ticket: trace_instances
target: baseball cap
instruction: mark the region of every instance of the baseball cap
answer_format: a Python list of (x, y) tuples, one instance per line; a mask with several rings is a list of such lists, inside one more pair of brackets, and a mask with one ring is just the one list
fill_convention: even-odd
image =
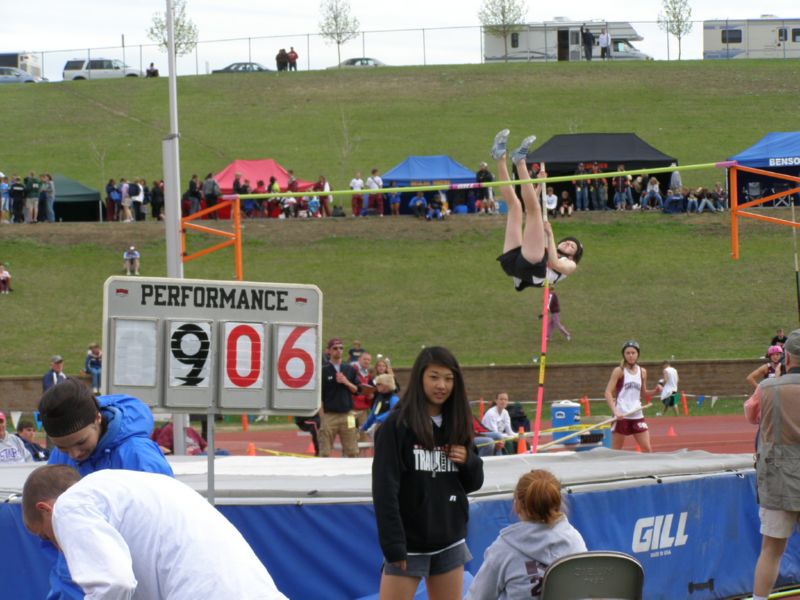
[(800, 329), (797, 329), (788, 334), (786, 341), (784, 345), (784, 351), (796, 357), (800, 357)]
[(329, 349), (336, 345), (343, 345), (343, 343), (341, 339), (337, 337), (334, 337), (329, 340), (327, 344), (327, 348)]
[(63, 357), (60, 355), (53, 355), (51, 358), (51, 363), (59, 363), (63, 362)]
[(5, 414), (1, 411), (0, 412), (0, 422), (5, 422), (6, 420)]

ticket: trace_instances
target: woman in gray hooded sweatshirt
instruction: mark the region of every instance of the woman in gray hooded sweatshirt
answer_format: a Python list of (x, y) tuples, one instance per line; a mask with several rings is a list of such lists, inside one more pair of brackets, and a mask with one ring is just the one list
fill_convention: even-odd
[(542, 578), (547, 567), (556, 560), (564, 556), (586, 551), (586, 545), (581, 535), (570, 523), (561, 510), (562, 502), (560, 481), (547, 470), (534, 470), (520, 477), (514, 493), (513, 508), (521, 520), (501, 530), (499, 536), (485, 552), (483, 564), (474, 579), (465, 598), (469, 600), (510, 600), (539, 598)]

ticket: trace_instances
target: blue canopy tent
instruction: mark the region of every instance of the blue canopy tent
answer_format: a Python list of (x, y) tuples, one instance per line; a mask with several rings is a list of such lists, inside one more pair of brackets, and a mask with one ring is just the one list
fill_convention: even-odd
[[(475, 173), (446, 155), (436, 155), (432, 156), (410, 156), (400, 163), (383, 174), (382, 178), (385, 187), (405, 187), (429, 185), (445, 185), (461, 183), (474, 183), (476, 179)], [(467, 204), (467, 190), (447, 191), (446, 193), (452, 211), (457, 204)], [(401, 213), (408, 214), (412, 212), (408, 207), (408, 201), (414, 194), (402, 194)], [(426, 198), (430, 197), (434, 192), (425, 192)]]
[[(741, 166), (755, 168), (795, 176), (800, 176), (800, 132), (773, 132), (766, 135), (752, 146), (729, 158), (737, 162)], [(737, 177), (737, 182), (741, 199), (756, 198), (796, 187), (798, 184), (784, 180), (756, 174), (739, 171)]]

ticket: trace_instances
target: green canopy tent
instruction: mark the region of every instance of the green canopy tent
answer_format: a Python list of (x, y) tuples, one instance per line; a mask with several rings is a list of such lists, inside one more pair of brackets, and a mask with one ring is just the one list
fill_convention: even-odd
[(63, 175), (55, 174), (53, 178), (56, 194), (54, 208), (56, 221), (100, 221), (103, 208), (100, 192), (84, 185), (77, 181)]

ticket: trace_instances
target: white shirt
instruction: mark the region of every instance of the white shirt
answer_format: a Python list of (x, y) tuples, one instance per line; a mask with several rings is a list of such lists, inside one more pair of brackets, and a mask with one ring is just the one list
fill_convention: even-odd
[(364, 185), (363, 179), (359, 178), (353, 178), (350, 182), (349, 187), (353, 190), (359, 191), (363, 189)]
[(503, 434), (504, 435), (513, 436), (514, 433), (511, 427), (510, 417), (508, 411), (503, 409), (501, 414), (498, 410), (497, 406), (492, 406), (485, 414), (482, 422), (485, 427), (491, 431)]
[(5, 464), (32, 462), (34, 458), (26, 448), (23, 441), (17, 435), (13, 435), (6, 432), (5, 437), (0, 439), (0, 465)]
[(555, 194), (546, 195), (546, 210), (555, 210), (557, 207), (558, 198)]
[(259, 600), (286, 599), (245, 540), (229, 521), (199, 494), (181, 482), (162, 474), (106, 469), (89, 474), (56, 499), (52, 517), (54, 534), (65, 555), (72, 578), (85, 592), (87, 600), (181, 600), (216, 599)]
[(662, 400), (666, 398), (678, 390), (678, 374), (676, 369), (670, 366), (663, 369), (664, 382), (660, 396)]
[(601, 33), (598, 39), (600, 48), (607, 47), (610, 45), (610, 35), (607, 33)]
[(379, 189), (383, 187), (383, 183), (382, 179), (379, 175), (375, 175), (368, 178), (366, 183), (367, 187), (371, 190)]
[[(626, 419), (639, 419), (643, 418), (643, 414), (641, 410), (635, 410), (641, 407), (641, 369), (639, 365), (635, 365), (635, 369), (632, 374), (624, 367), (622, 368), (623, 374), (623, 384), (616, 399), (616, 405), (618, 409), (622, 414), (626, 414)], [(629, 415), (633, 411), (637, 411)]]

